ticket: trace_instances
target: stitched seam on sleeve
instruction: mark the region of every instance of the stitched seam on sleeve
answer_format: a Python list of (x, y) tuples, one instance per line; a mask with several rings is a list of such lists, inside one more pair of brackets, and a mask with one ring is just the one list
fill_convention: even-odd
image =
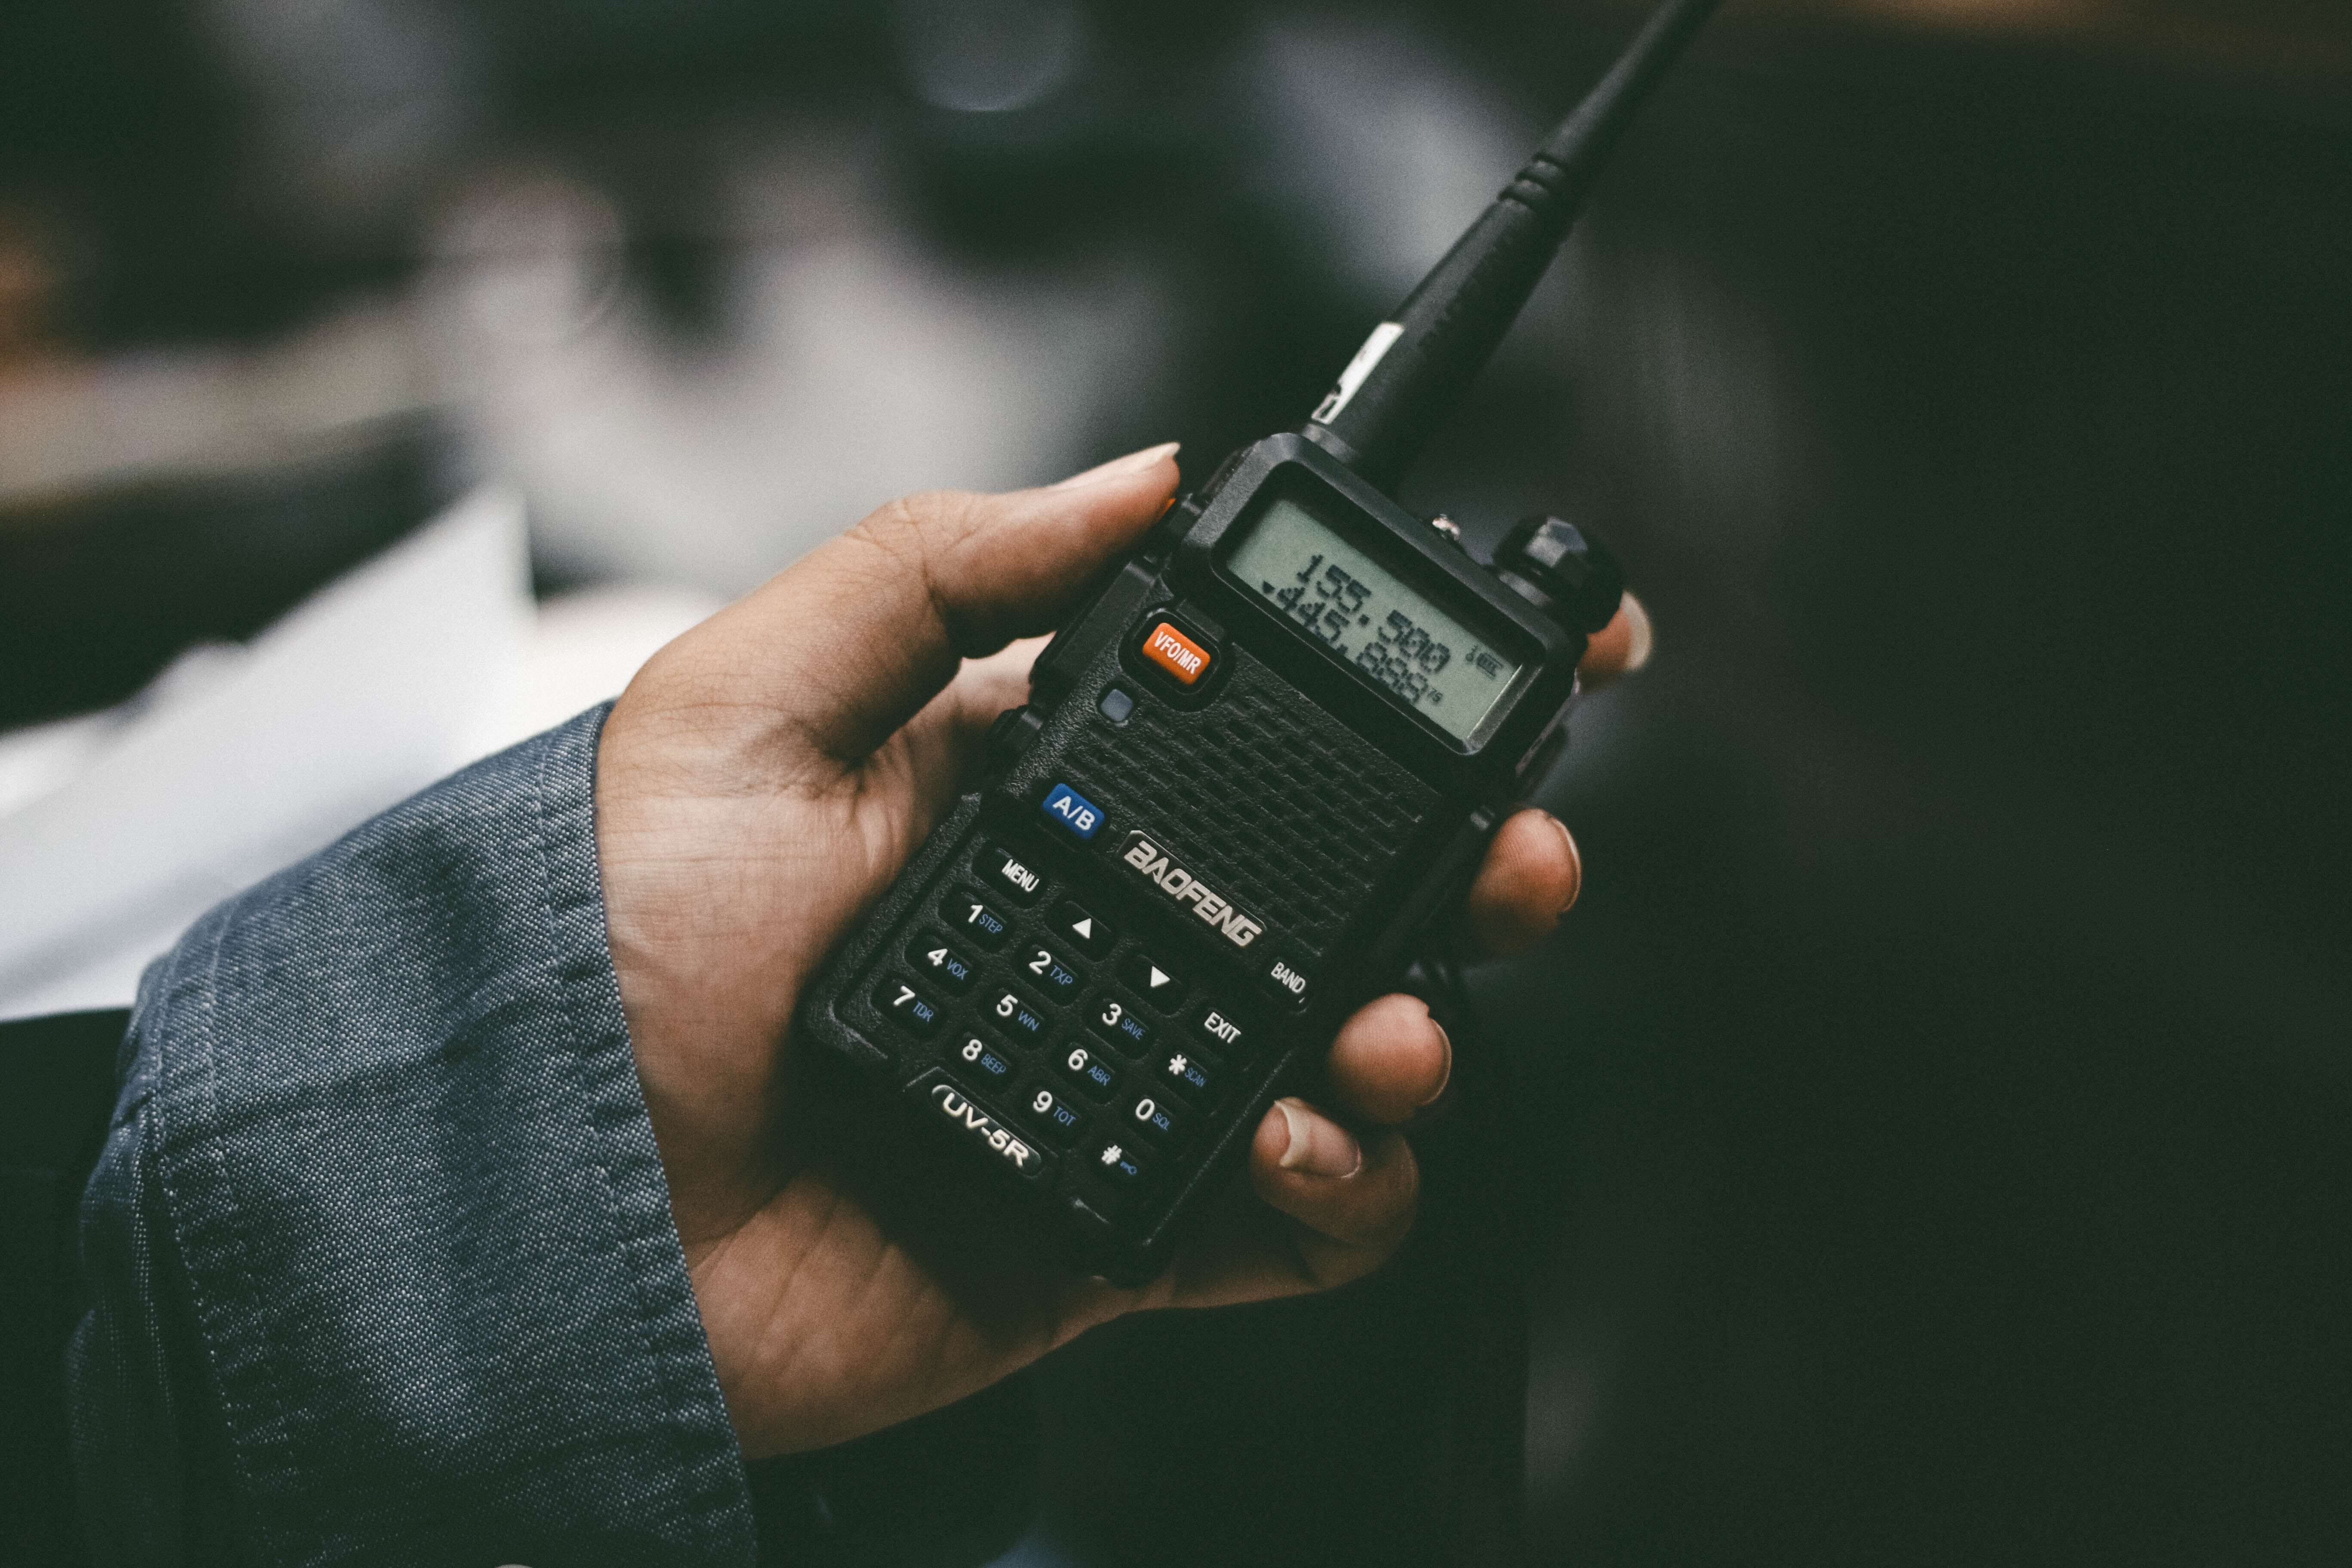
[[(152, 1145), (154, 1177), (177, 1235), (172, 1239), (188, 1279), (191, 1316), (198, 1328), (199, 1350), (217, 1400), (234, 1472), (246, 1495), (230, 1508), (231, 1518), (251, 1531), (263, 1547), (262, 1560), (276, 1561), (283, 1554), (260, 1502), (260, 1479), (240, 1419), (247, 1404), (232, 1385), (233, 1369), (224, 1363), (222, 1340), (239, 1320), (250, 1322), (257, 1316), (250, 1268), (201, 1266), (195, 1255), (215, 1234), (223, 1248), (241, 1259), (249, 1253), (244, 1214), (233, 1171), (217, 1138), (206, 1137), (189, 1154), (206, 1163), (219, 1188), (223, 1213), (206, 1219), (189, 1215), (173, 1173), (180, 1142), (171, 1087), (176, 1063), (164, 1058), (158, 1063), (159, 1088), (150, 1105), (158, 1125)], [(184, 996), (183, 952), (172, 955), (166, 984), (158, 988), (160, 1041), (175, 1037), (184, 1027), (206, 1126), (215, 1125), (219, 1106), (216, 1001), (222, 952), (247, 897), (241, 894), (210, 916), (203, 979), (194, 1000)], [(228, 1276), (224, 1300), (215, 1300), (211, 1281), (223, 1272)]]
[[(719, 1499), (699, 1500), (695, 1494), (708, 1489), (701, 1468), (712, 1458), (676, 1417), (696, 1401), (693, 1392), (682, 1384), (677, 1352), (656, 1337), (653, 1328), (665, 1305), (657, 1283), (648, 1276), (641, 1253), (662, 1239), (631, 1216), (617, 1189), (609, 1131), (597, 1118), (609, 1087), (593, 1081), (576, 1048), (566, 1054), (565, 1068), (581, 1089), (590, 1115), (585, 1132), (596, 1148), (594, 1164), (609, 1225), (608, 1233), (637, 1304), (636, 1332), (665, 1406), (665, 1440), (691, 1459), (684, 1468), (693, 1479), (676, 1500), (685, 1519), (698, 1525), (706, 1542), (715, 1545), (724, 1537), (709, 1516)], [(558, 990), (573, 1045), (616, 1046), (634, 1085), (635, 1069), (624, 1016), (616, 1016), (617, 1029), (608, 1030), (589, 1013), (579, 982), (567, 975), (556, 900), (554, 789), (549, 770), (572, 743), (588, 748), (588, 827), (593, 857), (595, 760), (604, 718), (601, 713), (593, 721), (574, 721), (586, 735), (564, 734), (562, 745), (547, 747), (536, 769), (542, 934), (550, 979)]]

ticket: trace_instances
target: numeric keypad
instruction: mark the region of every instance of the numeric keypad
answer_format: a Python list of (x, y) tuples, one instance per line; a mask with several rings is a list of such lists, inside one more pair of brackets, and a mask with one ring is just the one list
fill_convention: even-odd
[(1259, 1027), (1227, 1010), (1225, 987), (1165, 933), (1135, 941), (1092, 911), (1103, 900), (1062, 880), (1057, 869), (1067, 848), (1033, 851), (1012, 842), (982, 843), (951, 868), (945, 896), (913, 921), (872, 980), (871, 1002), (901, 1051), (918, 1040), (913, 1058), (978, 1097), (974, 1115), (1004, 1117), (1072, 1163), (1090, 1203), (1108, 1199), (1106, 1213), (1128, 1213), (1175, 1183), (1174, 1156), (1215, 1142), (1209, 1118), (1241, 1087), (1232, 1064), (1250, 1062)]

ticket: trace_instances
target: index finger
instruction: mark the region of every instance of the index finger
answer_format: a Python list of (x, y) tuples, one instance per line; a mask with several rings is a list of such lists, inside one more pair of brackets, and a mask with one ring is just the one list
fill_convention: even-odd
[(1098, 569), (1143, 532), (1164, 509), (1178, 479), (1171, 443), (1130, 455), (1055, 487), (995, 495), (938, 491), (890, 502), (682, 640), (669, 661), (695, 684), (698, 708), (751, 708), (845, 764), (867, 755), (949, 684), (962, 658), (991, 653), (1014, 637), (1052, 628)]

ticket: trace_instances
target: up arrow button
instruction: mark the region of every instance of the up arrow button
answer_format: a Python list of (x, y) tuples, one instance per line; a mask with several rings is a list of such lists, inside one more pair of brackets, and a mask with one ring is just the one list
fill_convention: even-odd
[(1108, 957), (1117, 941), (1118, 932), (1099, 917), (1073, 900), (1065, 900), (1054, 910), (1051, 919), (1054, 928), (1067, 936), (1087, 958), (1099, 959)]

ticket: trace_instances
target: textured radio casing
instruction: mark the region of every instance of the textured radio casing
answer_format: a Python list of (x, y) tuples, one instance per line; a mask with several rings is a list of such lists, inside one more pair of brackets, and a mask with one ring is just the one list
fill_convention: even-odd
[[(1137, 1283), (1161, 1268), (1194, 1200), (1224, 1181), (1270, 1101), (1307, 1084), (1339, 1021), (1398, 978), (1433, 918), (1457, 899), (1497, 821), (1554, 752), (1582, 642), (1528, 605), (1454, 545), (1301, 438), (1277, 436), (1243, 449), (1205, 492), (1182, 502), (1089, 597), (1033, 668), (1031, 704), (1001, 721), (985, 775), (934, 830), (887, 893), (806, 986), (795, 1026), (801, 1046), (818, 1045), (898, 1102), (919, 1136), (962, 1137), (1003, 1178), (1013, 1213), (1039, 1219), (1083, 1269)], [(1525, 666), (1509, 691), (1467, 743), (1406, 712), (1215, 572), (1217, 542), (1266, 497), (1310, 487), (1393, 566), (1473, 606)], [(1138, 942), (1189, 980), (1192, 1012), (1223, 998), (1249, 1046), (1223, 1068), (1222, 1100), (1192, 1106), (1189, 1142), (1156, 1153), (1157, 1180), (1146, 1195), (1114, 1195), (1097, 1180), (1099, 1134), (1055, 1150), (1025, 1117), (1037, 1087), (1061, 1096), (1066, 1052), (1102, 1045), (1079, 1026), (1079, 1008), (1131, 1007), (1161, 1041), (1200, 1039), (1196, 1020), (1155, 1015), (1117, 972)], [(981, 875), (973, 855), (983, 841), (1009, 843), (1047, 879), (1052, 895), (1034, 910), (1003, 906), (1016, 925), (1007, 951), (1058, 942), (1039, 924), (1062, 896), (1076, 897), (1121, 932), (1118, 953), (1085, 965), (1085, 996), (1042, 1008), (1048, 1028), (1034, 1046), (1010, 1039), (984, 1014), (992, 982), (958, 997), (929, 986), (944, 1016), (924, 1039), (881, 1014), (875, 995), (914, 939), (940, 931), (940, 901)], [(1150, 880), (1120, 858), (1134, 833), (1147, 834), (1199, 888), (1265, 925), (1245, 945)], [(1139, 627), (1167, 616), (1217, 653), (1200, 690), (1182, 689), (1139, 657)], [(1059, 786), (1098, 806), (1103, 823), (1089, 839), (1058, 829), (1041, 808)], [(949, 1056), (973, 1037), (1014, 1070), (992, 1089)], [(1303, 1007), (1265, 979), (1276, 962), (1313, 980)], [(1122, 721), (1107, 715), (1102, 698), (1115, 689), (1135, 703)], [(1149, 1065), (1111, 1051), (1101, 1058), (1130, 1078)]]

